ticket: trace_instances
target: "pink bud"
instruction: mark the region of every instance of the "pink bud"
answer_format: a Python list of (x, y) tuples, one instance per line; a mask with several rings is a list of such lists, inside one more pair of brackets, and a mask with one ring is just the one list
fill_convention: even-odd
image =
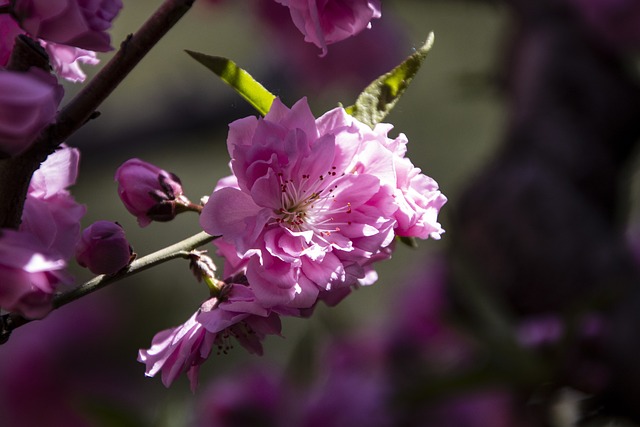
[(53, 121), (63, 94), (62, 88), (53, 76), (39, 69), (33, 68), (26, 73), (20, 72), (0, 71), (0, 157), (18, 155), (28, 148), (42, 129)]
[(97, 221), (84, 230), (76, 248), (76, 260), (81, 266), (86, 267), (94, 274), (113, 274), (119, 271), (130, 263), (132, 256), (132, 250), (126, 238), (123, 228), (117, 223), (109, 221)]
[(176, 201), (185, 200), (180, 180), (177, 176), (153, 165), (136, 158), (133, 158), (122, 164), (116, 172), (115, 179), (118, 183), (118, 193), (123, 203), (129, 212), (137, 217), (139, 225), (143, 227), (147, 225), (152, 221), (171, 221), (176, 215)]
[(21, 23), (22, 27), (32, 35), (45, 40), (89, 50), (102, 52), (112, 50), (109, 33), (105, 32), (111, 27), (111, 23), (118, 14), (122, 6), (121, 0), (15, 0), (14, 10)]

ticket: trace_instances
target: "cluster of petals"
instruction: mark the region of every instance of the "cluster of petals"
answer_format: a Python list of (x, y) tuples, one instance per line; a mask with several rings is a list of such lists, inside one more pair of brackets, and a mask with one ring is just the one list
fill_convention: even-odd
[(370, 284), (376, 279), (370, 264), (390, 256), (390, 246), (396, 236), (438, 238), (443, 231), (436, 218), (438, 211), (446, 200), (433, 180), (425, 176), (405, 158), (406, 138), (402, 135), (395, 139), (387, 138), (391, 125), (381, 124), (373, 129), (350, 116), (341, 107), (332, 110), (315, 120), (304, 98), (289, 109), (276, 99), (266, 118), (247, 117), (232, 123), (227, 141), (234, 179), (226, 178), (211, 195), (200, 217), (201, 227), (210, 234), (223, 236), (216, 241), (235, 265), (244, 271), (257, 299), (266, 307), (283, 306), (301, 309), (313, 306), (319, 298), (331, 299), (330, 295), (360, 284)]
[(18, 312), (28, 318), (42, 318), (51, 310), (51, 302), (55, 291), (60, 283), (69, 282), (69, 277), (64, 271), (66, 263), (63, 257), (55, 251), (46, 248), (30, 233), (11, 230), (2, 230), (0, 236), (0, 288), (0, 307), (5, 310)]
[[(11, 5), (14, 15), (0, 14), (0, 66), (6, 66), (14, 46), (15, 39), (18, 35), (25, 34), (37, 39), (48, 55), (53, 69), (60, 77), (73, 82), (82, 82), (87, 77), (80, 67), (81, 64), (97, 65), (98, 61), (95, 51), (103, 52), (112, 50), (109, 32), (112, 22), (122, 7), (122, 0), (64, 0), (60, 1), (38, 0), (17, 0)], [(7, 0), (0, 0), (0, 6), (11, 6)]]
[(381, 17), (381, 8), (379, 0), (275, 0), (279, 3), (289, 8), (292, 20), (296, 26), (304, 36), (305, 41), (312, 43), (321, 48), (324, 56), (327, 52), (327, 46), (355, 35), (359, 33), (366, 28), (369, 28), (372, 20)]
[(18, 18), (21, 25), (27, 32), (35, 37), (52, 42), (94, 51), (107, 51), (112, 50), (109, 34), (106, 32), (111, 28), (111, 23), (123, 6), (121, 0), (60, 0), (56, 1), (44, 0), (16, 0), (14, 4), (14, 12)]
[(15, 156), (26, 150), (45, 126), (53, 122), (63, 93), (55, 78), (42, 70), (32, 68), (27, 72), (0, 71), (0, 157)]
[(279, 315), (272, 310), (265, 308), (257, 302), (250, 288), (242, 284), (224, 284), (219, 296), (204, 302), (198, 311), (191, 316), (185, 323), (175, 328), (164, 330), (155, 335), (149, 349), (139, 351), (138, 360), (146, 365), (146, 376), (154, 376), (160, 371), (163, 384), (168, 387), (181, 373), (187, 373), (193, 391), (197, 387), (199, 366), (207, 359), (214, 348), (221, 353), (227, 353), (231, 347), (231, 338), (235, 339), (250, 352), (261, 355), (263, 351), (261, 343), (267, 335), (280, 334), (281, 326)]
[(80, 220), (85, 212), (85, 207), (76, 203), (67, 188), (76, 181), (79, 154), (77, 150), (65, 146), (49, 156), (33, 176), (29, 187), (19, 231), (2, 230), (0, 238), (0, 277), (0, 309), (15, 311), (29, 318), (37, 318), (45, 316), (51, 308), (51, 302), (54, 294), (61, 285), (71, 283), (71, 277), (65, 273), (66, 261), (72, 257), (79, 236)]
[(48, 157), (38, 170), (34, 172), (29, 186), (22, 217), (21, 231), (26, 231), (34, 235), (47, 247), (58, 252), (66, 259), (73, 257), (80, 234), (80, 221), (86, 211), (86, 206), (77, 203), (69, 191), (69, 187), (75, 184), (77, 178), (80, 155), (78, 149), (63, 146)]
[(94, 51), (87, 50), (71, 46), (40, 40), (40, 43), (44, 48), (49, 56), (51, 65), (55, 73), (66, 80), (76, 83), (85, 81), (86, 76), (85, 72), (80, 68), (80, 64), (97, 65), (99, 61)]

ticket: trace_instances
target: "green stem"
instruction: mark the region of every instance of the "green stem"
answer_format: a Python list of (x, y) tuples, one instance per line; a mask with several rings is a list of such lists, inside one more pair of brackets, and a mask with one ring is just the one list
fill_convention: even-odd
[[(101, 275), (97, 276), (78, 287), (66, 293), (61, 294), (55, 297), (53, 301), (53, 309), (56, 309), (98, 290), (110, 284), (129, 277), (155, 266), (177, 258), (187, 258), (191, 251), (212, 241), (218, 236), (212, 236), (204, 232), (201, 232), (182, 241), (135, 260), (126, 267), (117, 273), (110, 275)], [(0, 344), (5, 343), (9, 338), (12, 331), (21, 326), (32, 321), (16, 313), (11, 313), (0, 316)]]

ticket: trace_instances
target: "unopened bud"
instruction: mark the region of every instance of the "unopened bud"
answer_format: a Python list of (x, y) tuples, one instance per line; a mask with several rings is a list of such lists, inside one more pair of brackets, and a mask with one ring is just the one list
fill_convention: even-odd
[(86, 267), (94, 274), (113, 274), (119, 271), (128, 265), (133, 260), (133, 251), (127, 240), (123, 229), (118, 223), (109, 221), (97, 221), (84, 230), (76, 248), (76, 260), (81, 266)]
[(136, 217), (140, 226), (145, 227), (152, 221), (166, 222), (171, 220), (190, 203), (183, 193), (180, 179), (175, 175), (147, 162), (135, 158), (127, 161), (118, 168), (115, 175), (115, 179), (118, 183), (118, 193), (127, 210)]

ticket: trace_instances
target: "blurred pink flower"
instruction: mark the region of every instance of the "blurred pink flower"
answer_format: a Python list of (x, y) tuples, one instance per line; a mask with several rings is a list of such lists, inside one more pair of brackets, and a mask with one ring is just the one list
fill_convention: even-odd
[(80, 155), (78, 149), (63, 146), (49, 156), (32, 176), (25, 203), (20, 230), (30, 233), (40, 240), (44, 247), (54, 250), (61, 254), (64, 259), (69, 259), (75, 254), (75, 247), (80, 235), (80, 221), (86, 211), (85, 206), (78, 204), (67, 189), (76, 182), (79, 159)]
[[(7, 64), (14, 46), (15, 38), (19, 35), (25, 33), (19, 26), (17, 22), (8, 14), (0, 14), (0, 67), (5, 67)], [(0, 5), (2, 5), (1, 1)]]
[(275, 0), (279, 3), (289, 8), (292, 20), (305, 37), (305, 41), (312, 43), (322, 49), (322, 55), (327, 54), (327, 45), (343, 40), (356, 34), (369, 27), (372, 20), (381, 17), (380, 0)]
[(111, 23), (118, 14), (122, 6), (121, 0), (15, 0), (14, 9), (22, 27), (33, 36), (48, 41), (94, 51), (107, 51), (112, 50), (110, 37), (107, 31), (111, 27)]
[(341, 289), (374, 283), (376, 275), (369, 264), (390, 257), (395, 226), (401, 235), (417, 237), (437, 237), (443, 232), (435, 217), (445, 200), (434, 181), (420, 173), (404, 156), (406, 138), (402, 135), (394, 140), (386, 138), (391, 125), (378, 125), (374, 130), (350, 116), (340, 107), (315, 120), (304, 98), (289, 109), (277, 99), (265, 119), (247, 117), (231, 124), (227, 144), (236, 181), (228, 180), (229, 187), (218, 185), (203, 210), (200, 220), (203, 229), (213, 235), (223, 235), (218, 245), (229, 256), (233, 245), (237, 254), (231, 258), (233, 264), (246, 270), (247, 278), (259, 301), (266, 306), (310, 307), (317, 301), (320, 291), (332, 291), (332, 299), (344, 296)]
[(194, 425), (200, 427), (208, 427), (212, 426), (223, 427), (276, 427), (282, 425), (294, 425), (291, 421), (291, 413), (284, 410), (283, 406), (290, 401), (285, 395), (287, 390), (283, 385), (281, 379), (274, 375), (274, 370), (261, 368), (261, 369), (254, 368), (243, 372), (238, 372), (228, 378), (218, 379), (201, 395), (196, 408), (196, 421)]
[(118, 183), (118, 193), (122, 202), (130, 213), (137, 217), (138, 223), (142, 228), (154, 221), (170, 221), (176, 216), (176, 201), (185, 200), (180, 180), (177, 176), (156, 166), (136, 158), (128, 160), (119, 167), (115, 174), (115, 179)]
[[(39, 39), (38, 41), (48, 54), (51, 65), (55, 73), (66, 80), (73, 82), (81, 82), (85, 80), (86, 76), (80, 67), (80, 63), (95, 65), (99, 63), (95, 52), (61, 44), (54, 43)], [(15, 39), (18, 35), (26, 33), (20, 27), (18, 23), (9, 15), (0, 14), (0, 67), (6, 66), (8, 62), (15, 44)]]
[(41, 318), (50, 312), (53, 295), (59, 284), (70, 282), (69, 278), (64, 272), (67, 263), (59, 254), (43, 247), (33, 236), (28, 233), (5, 229), (0, 233), (0, 278), (0, 308), (20, 314), (28, 318)]
[(42, 70), (32, 68), (27, 72), (14, 72), (0, 70), (0, 156), (15, 156), (26, 150), (45, 126), (53, 122), (64, 91), (54, 77)]
[(278, 73), (285, 73), (302, 92), (317, 92), (328, 88), (339, 89), (345, 98), (355, 97), (373, 80), (395, 67), (411, 53), (409, 49), (411, 45), (406, 34), (406, 28), (388, 13), (370, 29), (361, 33), (356, 37), (352, 37), (333, 45), (328, 53), (321, 57), (299, 36), (299, 32), (291, 20), (288, 9), (272, 1), (261, 1), (257, 3), (260, 21), (272, 37), (269, 41), (270, 47), (270, 57), (279, 68)]
[(390, 401), (393, 392), (389, 378), (381, 336), (377, 333), (366, 333), (331, 341), (327, 350), (322, 356), (316, 380), (307, 392), (301, 406), (301, 421), (295, 425), (306, 427), (330, 427), (353, 426), (386, 427), (397, 425), (393, 420)]
[[(45, 426), (86, 427), (100, 425), (104, 419), (94, 409), (96, 405), (118, 411), (143, 413), (142, 407), (152, 402), (144, 400), (141, 386), (145, 385), (127, 368), (130, 364), (117, 362), (125, 359), (128, 351), (124, 349), (122, 330), (127, 327), (127, 318), (134, 311), (120, 301), (113, 300), (114, 294), (105, 292), (77, 301), (51, 313), (44, 322), (38, 322), (14, 332), (7, 343), (3, 344), (0, 354), (0, 412), (3, 426), (20, 427)], [(115, 425), (123, 425), (122, 418), (118, 418)]]
[(132, 249), (127, 240), (123, 228), (117, 223), (110, 221), (96, 221), (84, 230), (76, 247), (76, 257), (77, 261), (81, 266), (86, 267), (94, 274), (113, 274), (119, 271), (130, 263), (132, 254)]
[(162, 383), (167, 387), (182, 373), (186, 372), (191, 384), (191, 389), (196, 391), (199, 367), (209, 356), (214, 345), (220, 353), (227, 353), (231, 347), (230, 338), (234, 338), (251, 353), (262, 355), (262, 340), (269, 334), (280, 334), (281, 327), (279, 315), (259, 305), (256, 301), (251, 290), (247, 286), (236, 284), (225, 284), (218, 298), (212, 298), (204, 302), (198, 311), (184, 324), (176, 328), (162, 331), (153, 338), (151, 349), (139, 351), (138, 360), (147, 365), (146, 376), (152, 376), (162, 371)]

